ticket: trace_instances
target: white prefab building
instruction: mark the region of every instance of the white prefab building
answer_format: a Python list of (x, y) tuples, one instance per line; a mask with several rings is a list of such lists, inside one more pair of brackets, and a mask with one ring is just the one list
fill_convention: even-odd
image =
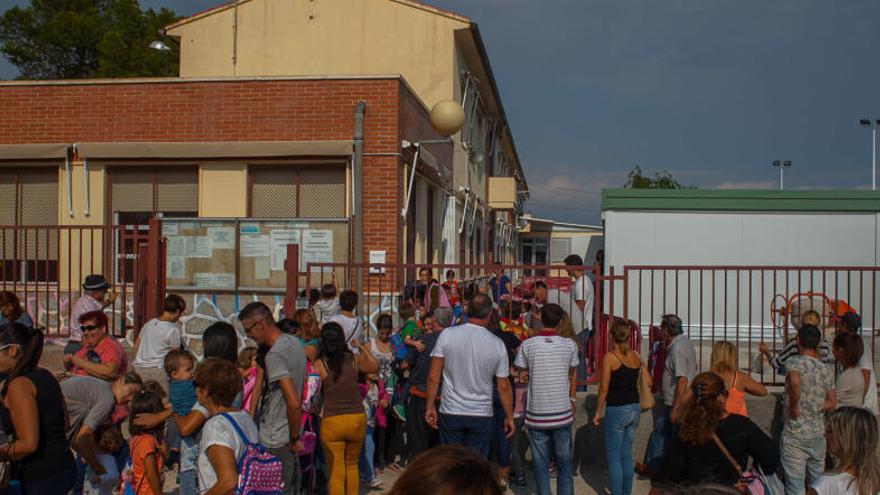
[(606, 311), (638, 321), (643, 329), (658, 322), (663, 313), (680, 314), (693, 337), (737, 340), (778, 338), (791, 328), (791, 321), (785, 321), (785, 310), (792, 314), (805, 304), (821, 307), (828, 314), (847, 305), (861, 314), (866, 333), (876, 328), (880, 290), (880, 192), (865, 191), (662, 190), (604, 189), (602, 203), (605, 232), (605, 272), (625, 276), (615, 284), (614, 300), (605, 294)]

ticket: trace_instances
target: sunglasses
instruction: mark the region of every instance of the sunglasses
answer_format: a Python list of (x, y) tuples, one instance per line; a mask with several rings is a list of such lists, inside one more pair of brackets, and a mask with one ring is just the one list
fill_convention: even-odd
[(1, 347), (0, 348), (0, 352), (1, 352), (9, 348), (16, 347), (22, 348), (21, 347), (19, 344), (8, 344)]
[(95, 325), (80, 325), (80, 330), (84, 332), (89, 331), (93, 331), (98, 329), (102, 327), (100, 327)]

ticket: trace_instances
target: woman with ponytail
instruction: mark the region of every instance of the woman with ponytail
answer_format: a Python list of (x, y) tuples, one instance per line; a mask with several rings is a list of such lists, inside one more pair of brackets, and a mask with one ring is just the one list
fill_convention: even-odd
[(723, 450), (728, 452), (739, 466), (741, 471), (748, 469), (749, 457), (753, 458), (765, 473), (775, 472), (779, 462), (779, 452), (775, 444), (758, 426), (745, 416), (729, 413), (726, 409), (728, 391), (723, 379), (715, 373), (705, 372), (696, 376), (691, 386), (691, 396), (683, 409), (678, 434), (667, 447), (661, 478), (665, 481), (681, 485), (691, 485), (699, 483), (712, 482), (734, 487), (740, 480), (739, 473)]
[(64, 400), (59, 384), (50, 372), (38, 366), (43, 348), (43, 337), (39, 330), (27, 327), (19, 323), (6, 323), (0, 327), (0, 372), (9, 375), (0, 389), (0, 422), (6, 435), (14, 439), (0, 446), (0, 461), (12, 461), (12, 479), (19, 481), (22, 495), (64, 495), (73, 487), (75, 476), (75, 467), (66, 436), (64, 408), (59, 406)]

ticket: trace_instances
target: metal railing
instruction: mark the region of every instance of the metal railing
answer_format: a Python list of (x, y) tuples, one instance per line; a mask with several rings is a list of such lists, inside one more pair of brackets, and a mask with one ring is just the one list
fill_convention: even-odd
[(111, 290), (117, 292), (117, 299), (107, 309), (109, 323), (108, 333), (121, 338), (138, 322), (137, 315), (142, 310), (137, 303), (137, 272), (142, 269), (139, 248), (147, 242), (149, 234), (140, 226), (128, 225), (72, 226), (46, 225), (2, 225), (0, 229), (0, 252), (3, 256), (0, 265), (0, 290), (14, 292), (33, 321), (48, 336), (63, 337), (68, 335), (68, 324), (74, 304), (82, 294), (81, 285), (84, 277), (90, 274), (103, 274), (111, 285)]

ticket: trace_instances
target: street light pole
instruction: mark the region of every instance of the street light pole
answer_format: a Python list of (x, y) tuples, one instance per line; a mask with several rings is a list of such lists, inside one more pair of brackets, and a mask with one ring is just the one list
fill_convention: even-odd
[(791, 167), (792, 163), (790, 160), (781, 161), (779, 160), (775, 160), (772, 162), (772, 166), (779, 169), (779, 189), (784, 191), (784, 169)]
[(860, 119), (859, 123), (862, 127), (871, 128), (872, 134), (872, 184), (872, 191), (876, 191), (876, 150), (877, 132), (877, 128), (880, 127), (880, 117), (874, 121), (870, 119)]

